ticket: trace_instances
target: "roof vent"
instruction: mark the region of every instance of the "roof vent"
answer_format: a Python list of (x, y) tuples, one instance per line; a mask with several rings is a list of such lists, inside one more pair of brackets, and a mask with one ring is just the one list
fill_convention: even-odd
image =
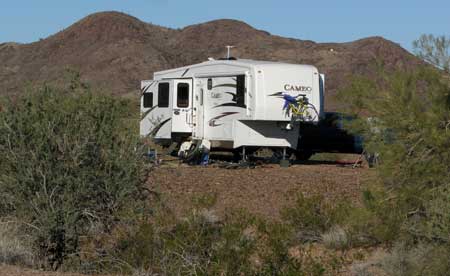
[(236, 47), (234, 46), (229, 45), (225, 46), (227, 49), (227, 59), (229, 59), (231, 55), (230, 56), (231, 52), (231, 49)]

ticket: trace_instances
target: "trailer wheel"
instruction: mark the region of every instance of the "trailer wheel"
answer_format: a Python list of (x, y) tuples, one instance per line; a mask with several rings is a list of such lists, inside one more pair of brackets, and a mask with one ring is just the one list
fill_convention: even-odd
[(232, 161), (234, 163), (239, 163), (242, 159), (241, 153), (240, 150), (236, 150), (236, 149), (232, 151), (232, 156), (233, 154)]
[(200, 144), (191, 144), (190, 148), (183, 154), (183, 162), (190, 164), (195, 164), (199, 163), (202, 154), (202, 150), (200, 148)]

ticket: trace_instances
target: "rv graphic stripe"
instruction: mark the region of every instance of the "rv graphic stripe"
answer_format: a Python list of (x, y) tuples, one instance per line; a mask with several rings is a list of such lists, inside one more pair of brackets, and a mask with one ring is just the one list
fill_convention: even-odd
[(213, 86), (213, 88), (226, 87), (238, 88), (237, 87), (237, 85), (235, 84), (221, 84)]
[(142, 88), (141, 89), (141, 96), (148, 91), (148, 90), (155, 82), (156, 81), (152, 81), (150, 84)]
[(216, 124), (216, 121), (230, 115), (238, 114), (240, 112), (223, 112), (222, 114), (213, 118), (208, 121), (208, 125), (211, 127), (216, 127), (222, 125), (222, 123), (220, 124)]
[(232, 92), (225, 92), (223, 93), (228, 94), (232, 96), (231, 102), (229, 102), (217, 105), (212, 107), (214, 110), (214, 108), (223, 107), (234, 107), (245, 108), (245, 106), (239, 105), (238, 106), (237, 99), (237, 94)]
[(157, 106), (154, 106), (152, 107), (148, 110), (144, 112), (141, 116), (141, 121), (145, 119), (147, 115), (153, 111)]
[(180, 76), (183, 77), (188, 73), (189, 69), (190, 68), (186, 69), (182, 75)]
[(283, 96), (283, 92), (278, 92), (274, 93), (267, 96), (281, 97)]
[(224, 107), (234, 107), (245, 108), (239, 105), (235, 102), (230, 102), (228, 103), (221, 104), (213, 107), (211, 108), (215, 109), (213, 108)]
[(231, 95), (232, 96), (232, 100), (230, 101), (237, 102), (237, 97), (236, 93), (228, 92), (224, 92), (227, 94)]
[(151, 137), (156, 136), (157, 133), (165, 124), (171, 120), (171, 118), (169, 118), (161, 122), (153, 128), (153, 129), (147, 136), (147, 137)]
[(142, 89), (141, 87), (141, 93), (145, 93), (149, 87), (151, 85), (146, 85), (148, 86), (144, 86)]

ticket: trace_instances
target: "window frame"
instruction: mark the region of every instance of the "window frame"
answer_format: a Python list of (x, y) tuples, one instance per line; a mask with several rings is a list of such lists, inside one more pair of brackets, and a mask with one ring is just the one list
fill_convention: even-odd
[[(158, 84), (158, 102), (157, 104), (159, 108), (168, 108), (170, 104), (170, 83), (168, 82), (161, 82), (159, 83)], [(164, 101), (161, 100), (165, 99), (164, 100)], [(167, 90), (166, 88), (167, 86)]]
[(208, 78), (207, 81), (207, 88), (208, 90), (212, 90), (213, 88), (213, 82), (212, 78)]
[[(152, 104), (154, 103), (153, 92), (145, 92), (143, 95), (143, 108), (151, 108), (155, 105)], [(147, 104), (147, 99), (150, 99), (150, 105)]]
[[(177, 85), (177, 101), (176, 99), (177, 107), (180, 108), (188, 108), (190, 105), (190, 84), (186, 82), (179, 82)], [(187, 99), (182, 99), (186, 101), (186, 103), (182, 105), (180, 103), (180, 86), (184, 86), (184, 88), (188, 89), (186, 90), (187, 94)]]
[(246, 108), (246, 96), (247, 92), (246, 83), (246, 75), (242, 74), (243, 75), (237, 75), (236, 78), (236, 103), (238, 107), (241, 107)]

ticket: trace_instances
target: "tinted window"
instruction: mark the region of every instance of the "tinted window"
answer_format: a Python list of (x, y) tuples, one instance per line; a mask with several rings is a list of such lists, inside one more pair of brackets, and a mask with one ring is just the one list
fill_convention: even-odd
[(177, 106), (181, 108), (185, 108), (189, 106), (189, 84), (187, 83), (179, 83), (177, 86)]
[(145, 108), (149, 108), (153, 107), (153, 93), (151, 92), (147, 93), (144, 93), (143, 96), (143, 107)]
[(207, 81), (207, 86), (208, 90), (212, 90), (213, 86), (213, 83), (211, 78), (210, 77)]
[(237, 89), (236, 94), (237, 106), (244, 107), (246, 107), (245, 102), (246, 87), (245, 86), (245, 75), (238, 75), (237, 78)]
[(165, 108), (165, 107), (169, 107), (169, 83), (159, 83), (158, 88), (158, 107)]

